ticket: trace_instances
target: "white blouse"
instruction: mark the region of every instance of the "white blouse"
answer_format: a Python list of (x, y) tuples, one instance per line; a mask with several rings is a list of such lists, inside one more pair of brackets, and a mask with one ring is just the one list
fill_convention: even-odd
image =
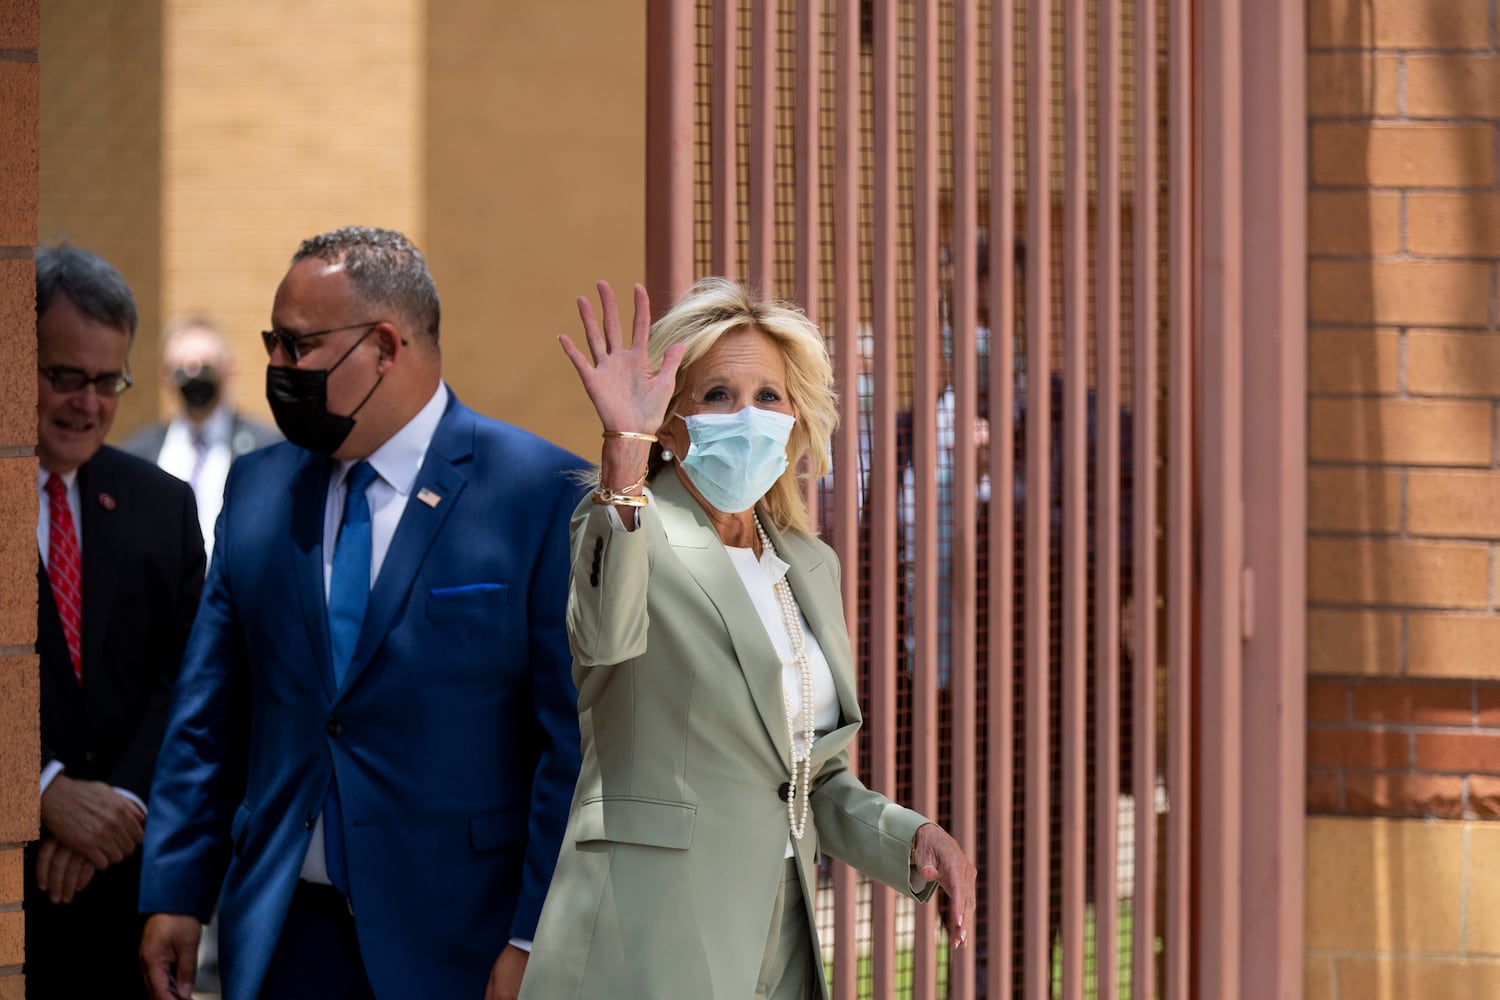
[[(799, 668), (794, 658), (792, 643), (775, 589), (775, 584), (785, 576), (788, 565), (769, 549), (757, 561), (752, 549), (724, 546), (782, 662), (782, 685), (791, 707), (793, 717), (800, 719), (802, 710), (802, 688)], [(799, 607), (799, 621), (805, 637), (805, 653), (811, 671), (814, 727), (819, 736), (837, 727), (840, 712), (834, 680), (826, 657), (809, 623)], [(793, 847), (789, 835), (785, 857), (793, 857)], [(803, 740), (799, 734), (796, 739), (798, 753), (804, 752)]]

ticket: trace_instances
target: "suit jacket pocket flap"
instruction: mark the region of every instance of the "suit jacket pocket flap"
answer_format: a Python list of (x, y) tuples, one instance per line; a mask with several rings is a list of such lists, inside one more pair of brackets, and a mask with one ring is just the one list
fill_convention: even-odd
[(581, 805), (577, 821), (576, 838), (579, 843), (599, 840), (628, 843), (682, 850), (690, 847), (697, 806), (686, 803), (637, 797), (605, 796), (587, 799)]

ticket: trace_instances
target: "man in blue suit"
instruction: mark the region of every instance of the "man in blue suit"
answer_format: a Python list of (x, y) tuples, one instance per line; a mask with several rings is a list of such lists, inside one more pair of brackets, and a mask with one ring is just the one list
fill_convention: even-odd
[(578, 731), (564, 624), (569, 517), (578, 498), (580, 460), (532, 435), (477, 415), (456, 400), (441, 379), (438, 298), (421, 252), (397, 232), (349, 227), (305, 240), (277, 291), (267, 341), (267, 397), (286, 442), (244, 457), (230, 471), (209, 580), (188, 647), (152, 791), (144, 850), (142, 963), (155, 998), (190, 996), (199, 926), (219, 900), (221, 972), (226, 998), (506, 997), (516, 993), (561, 839), (579, 764)]

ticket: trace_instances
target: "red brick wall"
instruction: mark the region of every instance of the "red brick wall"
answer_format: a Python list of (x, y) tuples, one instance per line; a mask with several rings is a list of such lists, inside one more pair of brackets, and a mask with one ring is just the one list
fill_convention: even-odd
[(1464, 819), (1500, 819), (1500, 685), (1471, 681), (1431, 681), (1316, 679), (1308, 687), (1308, 808), (1314, 813)]
[(20, 1000), (24, 992), (20, 969), (24, 954), (22, 899), (22, 844), (37, 837), (39, 750), (35, 641), (36, 585), (35, 332), (33, 251), (36, 241), (38, 201), (38, 63), (40, 0), (0, 0), (0, 360), (0, 472), (0, 1000)]

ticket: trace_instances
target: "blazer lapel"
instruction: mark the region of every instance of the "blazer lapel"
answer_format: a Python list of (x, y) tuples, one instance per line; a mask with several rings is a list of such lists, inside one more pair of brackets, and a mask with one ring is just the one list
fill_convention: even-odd
[(847, 629), (843, 624), (843, 609), (841, 601), (827, 599), (829, 595), (837, 597), (838, 593), (825, 562), (823, 551), (795, 535), (781, 532), (769, 519), (762, 519), (765, 530), (782, 558), (789, 566), (787, 578), (799, 607), (810, 625), (829, 665), (840, 707), (840, 725), (814, 743), (814, 763), (818, 764), (847, 743), (862, 721), (858, 703), (851, 649)]
[(668, 539), (680, 561), (715, 606), (723, 620), (739, 664), (758, 713), (783, 762), (789, 760), (790, 754), (781, 684), (781, 660), (749, 598), (744, 585), (701, 507), (677, 478), (675, 471), (667, 470), (653, 482), (654, 512), (658, 515)]
[(323, 537), (328, 485), (333, 465), (327, 458), (308, 452), (292, 485), (292, 534), (294, 543), (293, 570), (309, 646), (314, 652), (318, 672), (326, 694), (331, 700), (335, 692), (331, 662), (331, 650), (327, 622), (327, 607), (324, 577), (324, 548)]
[[(450, 403), (431, 442), (371, 592), (356, 648), (341, 690), (348, 690), (367, 666), (395, 622), (430, 547), (455, 505), (467, 481), (454, 465), (468, 460), (473, 450), (474, 425), (472, 413), (458, 404), (450, 395)], [(435, 506), (411, 501), (425, 488), (441, 498)]]

